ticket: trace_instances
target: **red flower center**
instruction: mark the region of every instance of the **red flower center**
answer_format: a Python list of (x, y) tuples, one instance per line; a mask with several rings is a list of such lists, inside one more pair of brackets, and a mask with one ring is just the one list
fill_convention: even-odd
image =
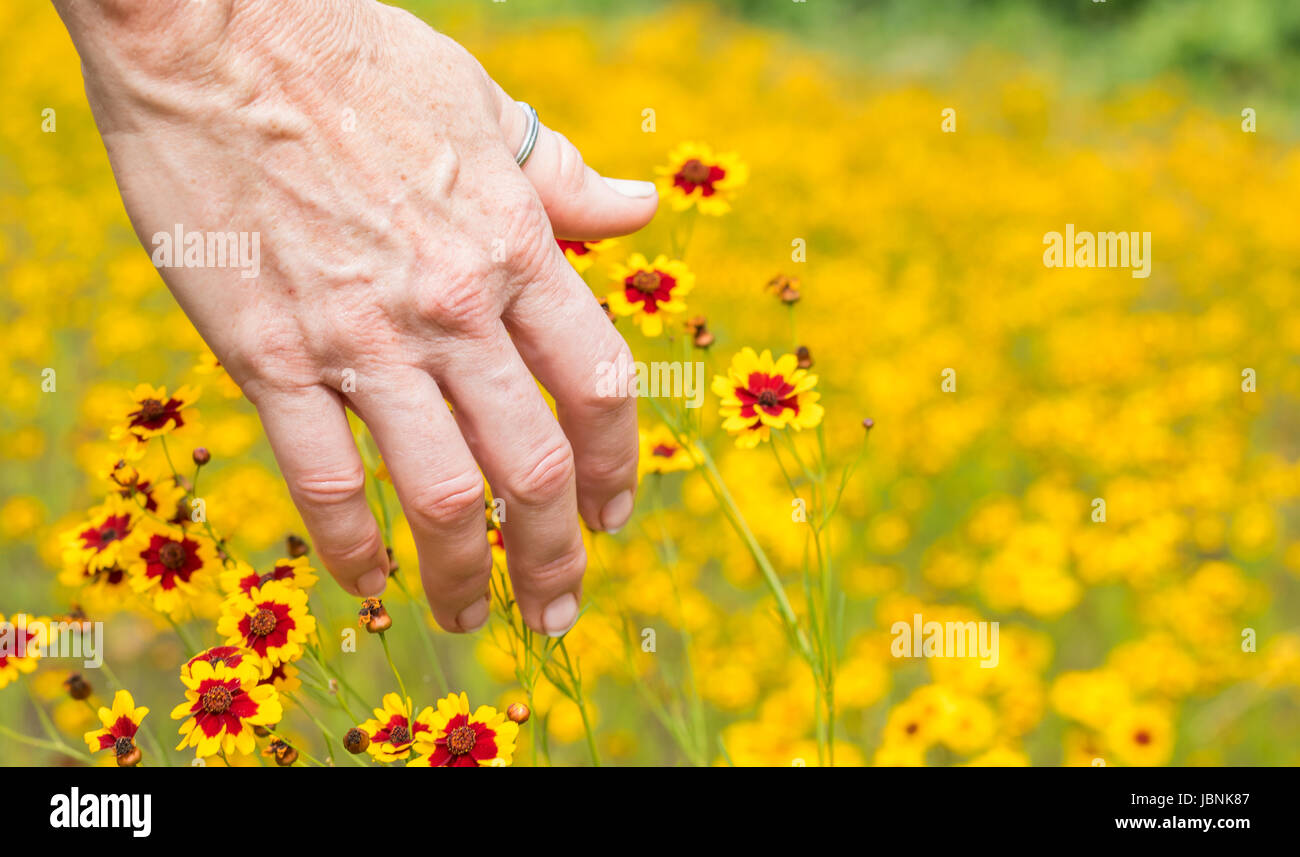
[(204, 692), (201, 698), (203, 709), (206, 713), (217, 715), (225, 713), (230, 707), (233, 700), (230, 690), (223, 685), (215, 685)]
[(672, 300), (673, 290), (676, 286), (676, 279), (670, 275), (654, 270), (640, 270), (625, 278), (625, 296), (629, 303), (641, 303), (644, 312), (652, 314), (657, 312), (658, 304)]
[(169, 542), (159, 550), (159, 561), (168, 569), (174, 571), (178, 570), (184, 565), (186, 557), (184, 549), (181, 544), (174, 542)]
[(467, 724), (453, 729), (447, 736), (447, 749), (454, 755), (464, 755), (473, 750), (477, 740), (477, 735), (472, 727)]
[(149, 423), (154, 422), (162, 418), (166, 413), (166, 406), (159, 400), (150, 398), (143, 400), (140, 404), (139, 417), (142, 422)]
[(389, 742), (396, 746), (400, 746), (409, 743), (412, 738), (408, 729), (405, 725), (397, 725), (390, 730), (389, 737)]
[(702, 184), (708, 180), (710, 175), (710, 168), (698, 159), (691, 159), (684, 164), (680, 172), (681, 177), (687, 181), (696, 184)]
[(658, 444), (652, 450), (652, 455), (658, 457), (671, 458), (677, 453), (677, 448), (675, 447), (664, 444)]
[(82, 532), (80, 536), (85, 547), (100, 551), (108, 544), (125, 536), (129, 529), (129, 518), (125, 515), (108, 516), (99, 527), (93, 527)]
[(1146, 745), (1150, 743), (1151, 737), (1147, 731), (1143, 730), (1137, 732), (1134, 736), (1136, 742), (1141, 745)]
[(660, 286), (662, 278), (656, 271), (642, 271), (636, 273), (632, 278), (632, 286), (639, 291), (645, 294), (650, 295), (654, 293)]
[(703, 196), (712, 196), (716, 191), (714, 185), (726, 176), (726, 171), (720, 167), (706, 164), (694, 157), (684, 163), (674, 177), (674, 185), (682, 189), (685, 193), (690, 194), (698, 188)]
[(277, 625), (277, 620), (275, 614), (269, 609), (262, 608), (253, 616), (250, 622), (250, 630), (255, 634), (259, 636), (268, 636), (274, 631)]

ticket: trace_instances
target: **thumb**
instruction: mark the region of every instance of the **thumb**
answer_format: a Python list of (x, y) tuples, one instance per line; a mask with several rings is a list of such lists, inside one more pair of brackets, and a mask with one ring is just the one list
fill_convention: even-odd
[[(602, 177), (587, 165), (574, 145), (562, 135), (542, 125), (539, 130), (535, 145), (523, 168), (524, 173), (534, 186), (547, 213), (556, 237), (574, 240), (592, 240), (628, 234), (642, 228), (654, 217), (658, 204), (657, 191), (653, 182)], [(522, 107), (506, 97), (502, 112), (502, 132), (512, 155), (517, 152), (528, 130), (528, 116)]]

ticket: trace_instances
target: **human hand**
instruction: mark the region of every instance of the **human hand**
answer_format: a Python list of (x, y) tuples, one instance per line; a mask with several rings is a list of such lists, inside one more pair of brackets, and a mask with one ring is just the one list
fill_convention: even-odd
[[(626, 346), (553, 238), (592, 239), (633, 232), (651, 219), (658, 203), (650, 183), (602, 180), (563, 137), (544, 128), (523, 170), (513, 158), (525, 134), (526, 116), (464, 49), (405, 12), (365, 0), (98, 0), (55, 0), (81, 56), (88, 95), (133, 227), (148, 248), (154, 234), (177, 229), (258, 234), (260, 276), (245, 278), (237, 267), (168, 267), (162, 277), (215, 354), (257, 408), (286, 481), (324, 564), (348, 591), (365, 597), (383, 592), (389, 568), (385, 546), (364, 497), (365, 471), (349, 430), (345, 406), (364, 419), (380, 448), (415, 538), (423, 582), (437, 621), (450, 631), (473, 631), (488, 619), (491, 559), (485, 535), (483, 473), (507, 510), (503, 530), (513, 588), (524, 621), (537, 632), (563, 634), (577, 619), (585, 557), (577, 514), (593, 529), (617, 529), (630, 517), (636, 484), (637, 436), (634, 398), (596, 395), (598, 364), (631, 365)], [(558, 424), (533, 380), (534, 374), (555, 398)]]

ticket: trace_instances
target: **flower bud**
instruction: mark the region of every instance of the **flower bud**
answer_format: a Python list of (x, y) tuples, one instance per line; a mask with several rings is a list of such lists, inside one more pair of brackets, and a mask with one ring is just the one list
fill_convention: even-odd
[(808, 369), (812, 367), (814, 362), (811, 356), (809, 349), (805, 346), (799, 346), (796, 351), (797, 363), (799, 369)]
[(208, 449), (204, 447), (198, 447), (193, 450), (192, 455), (192, 459), (196, 465), (201, 466), (208, 464), (211, 460), (211, 455)]
[(712, 332), (708, 330), (705, 316), (696, 316), (686, 321), (686, 328), (688, 333), (692, 338), (693, 343), (697, 348), (706, 349), (714, 343), (715, 338)]
[(365, 627), (368, 632), (372, 634), (384, 632), (392, 626), (392, 620), (379, 598), (365, 598), (359, 612), (359, 625)]
[(529, 719), (531, 712), (527, 705), (517, 702), (510, 705), (507, 709), (507, 715), (510, 720), (517, 724), (522, 725)]
[(870, 431), (874, 426), (874, 420), (870, 418), (866, 418), (862, 420), (862, 424), (865, 430)]
[(142, 757), (141, 751), (131, 738), (123, 737), (115, 741), (114, 751), (118, 767), (132, 767), (137, 765)]
[(264, 755), (269, 755), (273, 757), (277, 765), (285, 767), (291, 766), (297, 761), (299, 756), (298, 751), (286, 742), (280, 739), (275, 739), (267, 748), (264, 752)]
[(799, 279), (778, 274), (769, 281), (767, 288), (776, 294), (781, 301), (786, 304), (792, 304), (800, 300), (801, 295), (799, 290), (800, 284)]
[(343, 745), (348, 752), (355, 755), (366, 751), (370, 743), (370, 737), (367, 732), (355, 726), (347, 732), (343, 740)]
[(310, 547), (305, 540), (294, 534), (289, 534), (286, 539), (286, 552), (290, 558), (298, 558), (307, 555), (310, 551)]
[(64, 685), (72, 699), (80, 701), (88, 699), (93, 693), (92, 687), (86, 679), (79, 673), (74, 673), (64, 681)]

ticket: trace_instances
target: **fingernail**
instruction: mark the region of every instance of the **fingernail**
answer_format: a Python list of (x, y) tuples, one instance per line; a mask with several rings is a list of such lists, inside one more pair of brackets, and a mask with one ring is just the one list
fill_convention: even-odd
[(542, 616), (542, 624), (546, 634), (551, 637), (558, 637), (563, 635), (575, 624), (578, 617), (578, 602), (576, 596), (572, 593), (567, 593), (552, 601), (544, 610)]
[(387, 571), (382, 568), (375, 568), (358, 579), (356, 586), (360, 595), (364, 597), (377, 597), (385, 591), (387, 580)]
[(475, 632), (485, 625), (489, 617), (490, 607), (489, 596), (485, 596), (462, 610), (457, 617), (457, 624), (464, 632)]
[(632, 513), (634, 504), (632, 490), (625, 490), (607, 503), (601, 511), (601, 526), (608, 533), (616, 533), (626, 524)]
[(634, 198), (646, 198), (656, 194), (656, 187), (654, 183), (645, 181), (621, 179), (602, 177), (610, 187), (622, 195)]

